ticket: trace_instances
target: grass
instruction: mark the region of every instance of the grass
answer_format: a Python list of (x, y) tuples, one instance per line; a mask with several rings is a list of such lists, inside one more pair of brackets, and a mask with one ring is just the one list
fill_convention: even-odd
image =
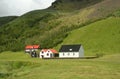
[(119, 30), (120, 24), (120, 18), (118, 17), (112, 17), (99, 21), (96, 22), (86, 26), (79, 29), (77, 29), (69, 33), (68, 37), (64, 39), (64, 41), (55, 48), (58, 49), (59, 49), (62, 44), (82, 44), (85, 50), (87, 56), (88, 55), (104, 54), (109, 54), (120, 53), (120, 39), (119, 41), (120, 37), (120, 28)]
[(8, 23), (11, 22), (11, 21), (17, 19), (15, 18), (19, 18), (16, 16), (9, 16), (5, 17), (0, 17), (0, 26), (4, 26), (3, 25)]
[[(22, 52), (18, 52), (16, 53), (14, 52), (10, 54), (9, 52), (5, 52), (0, 54), (0, 79), (81, 79), (79, 78), (84, 79), (119, 79), (120, 77), (120, 63), (119, 59), (120, 54), (108, 55), (105, 56), (97, 59), (67, 59), (61, 60), (57, 59), (49, 60), (42, 60), (38, 58), (31, 58), (26, 54)], [(9, 57), (8, 55), (9, 59), (6, 58), (7, 55), (5, 54), (9, 53), (10, 56)], [(15, 57), (12, 56), (14, 55)]]

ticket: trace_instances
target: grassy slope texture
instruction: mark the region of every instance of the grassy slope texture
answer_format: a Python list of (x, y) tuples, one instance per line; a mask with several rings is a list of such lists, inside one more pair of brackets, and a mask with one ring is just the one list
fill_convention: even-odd
[(0, 52), (5, 51), (10, 51), (8, 50), (15, 51), (23, 50), (25, 46), (25, 45), (34, 44), (41, 44), (39, 45), (43, 47), (41, 48), (51, 48), (56, 46), (63, 41), (65, 37), (67, 37), (69, 31), (70, 33), (70, 31), (85, 25), (98, 19), (102, 19), (111, 14), (115, 11), (119, 9), (120, 9), (120, 4), (119, 6), (120, 0), (57, 0), (51, 7), (45, 10), (40, 10), (34, 11), (27, 13), (8, 23), (4, 25), (0, 29)]
[[(73, 31), (69, 33), (69, 36), (64, 40), (62, 44), (83, 44), (86, 54), (86, 55), (90, 55), (101, 54), (99, 53), (104, 54), (111, 54), (120, 53), (120, 17), (112, 17), (99, 21), (96, 22), (81, 28)], [(61, 44), (57, 47), (59, 48), (59, 47)]]
[[(51, 10), (51, 8), (56, 10), (65, 11), (72, 11), (81, 9), (95, 4), (100, 2), (104, 0), (56, 0), (56, 2), (54, 2), (50, 8)], [(66, 7), (66, 5), (67, 5), (67, 6)]]
[(27, 54), (20, 52), (12, 53), (14, 52), (5, 52), (0, 54), (0, 79), (119, 79), (120, 77), (120, 54), (108, 55), (98, 59), (70, 59), (56, 60), (58, 59), (50, 60), (46, 60), (30, 58)]
[(16, 16), (8, 16), (6, 17), (0, 17), (0, 26), (1, 26), (10, 22), (11, 21), (16, 19), (18, 17)]

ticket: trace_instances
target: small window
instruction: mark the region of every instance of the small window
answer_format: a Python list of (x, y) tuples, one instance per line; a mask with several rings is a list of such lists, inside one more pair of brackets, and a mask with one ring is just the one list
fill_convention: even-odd
[(72, 51), (72, 49), (69, 49), (69, 51)]
[(49, 56), (49, 53), (47, 53), (47, 56)]
[(44, 53), (42, 50), (42, 55)]
[(68, 53), (68, 57), (70, 54), (71, 53)]
[(73, 54), (74, 55), (75, 55), (74, 51)]
[(63, 55), (64, 57), (64, 52)]

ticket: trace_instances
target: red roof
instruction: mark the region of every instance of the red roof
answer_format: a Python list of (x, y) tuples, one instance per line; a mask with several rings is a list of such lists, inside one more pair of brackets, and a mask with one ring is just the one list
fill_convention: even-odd
[(54, 49), (48, 49), (53, 53), (59, 53)]
[(40, 46), (38, 45), (28, 45), (24, 48), (27, 49), (39, 49)]
[(42, 49), (43, 52), (47, 52), (48, 49)]
[(53, 53), (59, 53), (54, 49), (42, 49), (43, 52), (51, 51)]
[(33, 45), (34, 50), (35, 49), (37, 49), (41, 46), (37, 45)]

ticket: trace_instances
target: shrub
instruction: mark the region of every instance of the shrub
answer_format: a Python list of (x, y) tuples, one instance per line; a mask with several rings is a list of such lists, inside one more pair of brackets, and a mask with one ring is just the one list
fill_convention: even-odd
[(120, 17), (120, 10), (117, 11), (112, 14), (112, 15), (116, 17)]
[(105, 55), (102, 53), (96, 53), (96, 57), (99, 57), (97, 58), (102, 57)]

